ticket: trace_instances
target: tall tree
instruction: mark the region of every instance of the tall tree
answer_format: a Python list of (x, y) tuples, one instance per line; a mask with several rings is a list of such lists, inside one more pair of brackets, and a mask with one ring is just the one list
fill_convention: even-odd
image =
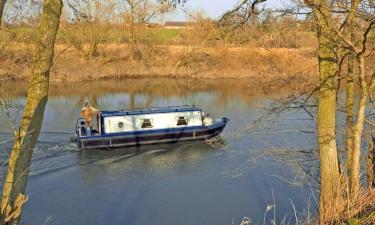
[(126, 21), (129, 22), (144, 24), (147, 23), (162, 16), (173, 8), (173, 1), (167, 0), (162, 1), (152, 0), (122, 0), (122, 8), (124, 8), (125, 14), (131, 14), (127, 16), (131, 17), (131, 21)]
[(173, 8), (174, 4), (177, 4), (177, 1), (169, 0), (122, 0), (119, 8), (123, 8), (124, 14), (124, 18), (128, 28), (129, 43), (133, 45), (134, 37), (134, 24), (138, 23), (139, 24), (143, 24), (145, 25), (151, 21), (155, 19), (159, 18), (169, 11)]
[[(375, 74), (372, 75), (368, 81), (366, 77), (365, 56), (368, 45), (368, 37), (372, 29), (375, 25), (375, 19), (374, 15), (365, 16), (364, 28), (362, 32), (355, 29), (355, 15), (359, 15), (358, 11), (358, 7), (362, 0), (352, 0), (349, 12), (343, 25), (349, 24), (350, 31), (350, 35), (346, 35), (336, 26), (331, 26), (332, 33), (339, 38), (339, 43), (345, 48), (350, 50), (351, 54), (355, 58), (358, 68), (359, 98), (355, 121), (352, 126), (351, 136), (346, 138), (352, 138), (349, 154), (347, 154), (349, 178), (349, 186), (351, 194), (356, 195), (360, 188), (360, 164), (362, 140), (362, 136), (365, 119), (365, 113), (369, 96), (375, 86)], [(353, 98), (354, 94), (353, 88), (349, 84), (348, 88), (352, 88), (346, 92), (352, 92), (350, 97)], [(353, 59), (349, 58), (348, 66), (353, 67)], [(352, 109), (352, 105), (349, 109), (347, 100), (347, 111)], [(361, 9), (362, 13), (367, 11), (365, 9)], [(354, 103), (353, 99), (348, 102)], [(349, 68), (351, 72), (353, 71), (353, 68)], [(361, 17), (357, 16), (357, 20)], [(347, 129), (349, 128), (347, 123)]]
[(372, 21), (366, 30), (362, 41), (360, 46), (356, 46), (354, 43), (349, 40), (346, 40), (341, 34), (337, 32), (337, 33), (354, 53), (355, 53), (359, 71), (358, 73), (360, 90), (360, 94), (358, 106), (357, 115), (356, 121), (353, 128), (353, 147), (352, 152), (351, 167), (349, 176), (350, 188), (351, 192), (355, 194), (360, 190), (360, 165), (361, 145), (362, 135), (365, 118), (365, 112), (369, 95), (369, 93), (373, 90), (375, 85), (375, 80), (373, 76), (369, 83), (366, 79), (365, 64), (365, 56), (367, 40), (367, 37), (372, 27), (375, 23), (375, 21)]
[(312, 9), (317, 27), (317, 33), (319, 44), (318, 54), (319, 64), (319, 91), (317, 117), (317, 125), (318, 145), (320, 161), (320, 218), (322, 222), (326, 220), (328, 215), (334, 212), (336, 208), (337, 201), (340, 195), (340, 176), (336, 138), (336, 95), (337, 85), (336, 76), (338, 69), (335, 45), (331, 38), (332, 17), (329, 3), (325, 0), (305, 0), (305, 3)]
[(30, 83), (24, 112), (19, 129), (14, 139), (13, 148), (8, 163), (8, 168), (4, 184), (1, 205), (1, 213), (3, 221), (12, 224), (19, 224), (22, 206), (26, 200), (25, 191), (31, 160), (33, 150), (39, 135), (43, 119), (45, 107), (48, 99), (49, 79), (49, 74), (52, 63), (54, 52), (54, 46), (56, 34), (58, 29), (62, 6), (62, 0), (45, 0), (43, 4), (43, 13), (41, 17), (38, 32), (38, 39), (35, 48), (31, 73), (32, 75)]
[(0, 30), (1, 28), (2, 22), (2, 18), (5, 7), (6, 1), (8, 0), (0, 0)]
[[(336, 11), (335, 4), (340, 9), (341, 2), (330, 1), (326, 0), (305, 0), (305, 2), (313, 11), (318, 30), (317, 31), (319, 42), (319, 59), (320, 79), (318, 113), (318, 141), (320, 157), (321, 195), (320, 209), (321, 219), (325, 220), (324, 216), (329, 215), (334, 210), (340, 196), (339, 183), (340, 177), (338, 165), (335, 135), (335, 124), (336, 102), (336, 83), (338, 71), (337, 58), (336, 54), (339, 48), (349, 49), (350, 55), (348, 62), (347, 87), (347, 98), (346, 102), (347, 114), (347, 131), (346, 144), (347, 160), (350, 192), (355, 195), (360, 189), (360, 166), (361, 144), (363, 130), (365, 119), (365, 112), (369, 95), (374, 88), (375, 84), (375, 76), (373, 75), (370, 80), (366, 80), (365, 61), (365, 54), (367, 50), (367, 40), (371, 30), (375, 23), (375, 17), (371, 14), (361, 23), (366, 27), (359, 32), (355, 27), (359, 27), (354, 22), (359, 19), (361, 14), (366, 14), (366, 9), (359, 12), (358, 8), (363, 0), (351, 0), (341, 12), (346, 12), (345, 17), (340, 15), (341, 19), (338, 19), (339, 16), (332, 14)], [(353, 121), (354, 89), (354, 59), (358, 67), (358, 73), (359, 95), (358, 106), (355, 111), (355, 121)]]
[[(355, 90), (354, 81), (354, 73), (355, 53), (352, 51), (350, 51), (348, 57), (347, 63), (346, 86), (346, 139), (345, 143), (346, 155), (346, 160), (347, 174), (351, 174), (352, 162), (353, 138), (353, 111)], [(348, 35), (351, 41), (355, 41), (354, 40), (356, 36), (354, 31), (355, 27), (355, 14), (357, 10), (359, 4), (362, 0), (353, 0), (350, 7), (350, 11), (347, 18), (346, 26)]]

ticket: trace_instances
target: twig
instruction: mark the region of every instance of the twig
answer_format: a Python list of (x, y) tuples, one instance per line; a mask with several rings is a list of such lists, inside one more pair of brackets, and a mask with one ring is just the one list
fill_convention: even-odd
[(11, 119), (10, 113), (7, 106), (2, 98), (0, 96), (0, 102), (3, 107), (3, 110), (4, 108), (6, 114), (7, 120), (13, 131), (14, 136), (17, 136), (17, 131), (16, 127), (14, 123)]
[(53, 59), (53, 64), (52, 62), (51, 70), (54, 68), (57, 62), (57, 59), (64, 53), (69, 49), (71, 48), (71, 45), (69, 45), (69, 46), (65, 48), (57, 54), (56, 55)]
[(293, 202), (290, 198), (290, 201), (292, 205), (295, 218), (296, 222), (295, 220), (295, 223), (297, 225), (299, 224), (297, 215), (295, 207)]

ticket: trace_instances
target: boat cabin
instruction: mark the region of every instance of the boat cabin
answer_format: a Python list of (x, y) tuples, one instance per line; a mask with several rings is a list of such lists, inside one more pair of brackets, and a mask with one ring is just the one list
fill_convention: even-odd
[(86, 131), (84, 128), (84, 123), (83, 119), (80, 119), (77, 124), (78, 136), (82, 137), (86, 136), (107, 135), (134, 132), (152, 131), (164, 129), (172, 129), (188, 127), (198, 127), (203, 126), (203, 116), (204, 114), (201, 109), (193, 106), (178, 106), (176, 107), (171, 107), (153, 108), (130, 110), (106, 111), (102, 111), (97, 117), (96, 125), (91, 134), (87, 135)]

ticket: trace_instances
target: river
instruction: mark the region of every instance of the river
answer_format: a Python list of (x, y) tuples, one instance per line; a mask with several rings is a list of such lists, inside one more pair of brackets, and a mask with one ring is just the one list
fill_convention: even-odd
[[(316, 167), (316, 143), (314, 131), (314, 122), (303, 112), (290, 112), (282, 115), (278, 118), (265, 118), (262, 123), (255, 126), (254, 122), (264, 115), (264, 108), (277, 97), (288, 94), (272, 86), (259, 88), (252, 80), (222, 80), (199, 82), (192, 80), (163, 80), (139, 79), (137, 80), (101, 81), (79, 84), (52, 84), (41, 134), (34, 152), (27, 190), (29, 199), (24, 208), (23, 223), (29, 225), (54, 224), (87, 225), (91, 224), (168, 225), (201, 225), (205, 224), (226, 225), (239, 225), (244, 216), (251, 218), (253, 224), (262, 224), (273, 219), (279, 224), (282, 220), (294, 221), (295, 217), (308, 210), (312, 213), (316, 211), (316, 184), (313, 177), (305, 175), (306, 169), (313, 173)], [(223, 116), (229, 117), (230, 121), (222, 135), (223, 143), (209, 144), (202, 142), (190, 142), (127, 148), (112, 150), (87, 150), (81, 151), (69, 140), (74, 132), (74, 124), (85, 99), (90, 100), (93, 105), (99, 109), (112, 110), (123, 108), (193, 104), (201, 108), (215, 118)], [(0, 85), (2, 97), (12, 99), (14, 104), (25, 104), (26, 84), (13, 82)], [(0, 143), (11, 138), (11, 129), (2, 110), (0, 117)], [(1, 159), (3, 165), (11, 147), (11, 142), (0, 145)], [(19, 110), (11, 109), (12, 116), (17, 122), (22, 114)], [(3, 179), (6, 166), (1, 167), (1, 179)]]

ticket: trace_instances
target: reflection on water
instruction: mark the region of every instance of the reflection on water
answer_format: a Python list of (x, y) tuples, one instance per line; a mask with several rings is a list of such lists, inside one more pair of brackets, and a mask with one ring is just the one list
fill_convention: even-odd
[[(266, 87), (260, 88), (251, 80), (214, 80), (205, 82), (166, 80), (138, 80), (107, 81), (67, 85), (52, 84), (49, 101), (46, 109), (42, 132), (35, 149), (28, 188), (30, 199), (26, 206), (24, 220), (25, 224), (43, 224), (48, 217), (48, 224), (222, 224), (238, 224), (244, 216), (251, 217), (255, 223), (262, 223), (266, 206), (272, 204), (272, 192), (275, 196), (277, 218), (281, 219), (285, 216), (292, 216), (292, 200), (298, 211), (303, 211), (313, 192), (309, 186), (292, 186), (287, 181), (295, 177), (295, 168), (285, 164), (285, 160), (279, 160), (296, 156), (303, 158), (317, 156), (298, 151), (302, 149), (315, 149), (315, 135), (306, 133), (280, 132), (272, 134), (248, 126), (263, 113), (259, 107), (272, 99), (271, 93), (276, 92), (279, 96), (284, 90), (275, 90)], [(96, 108), (108, 110), (123, 108), (193, 104), (201, 107), (215, 117), (228, 116), (231, 120), (223, 134), (225, 145), (211, 146), (201, 142), (193, 142), (125, 148), (110, 151), (98, 150), (79, 151), (69, 140), (74, 131), (74, 123), (86, 97)], [(305, 129), (314, 124), (305, 120), (303, 114), (293, 114), (285, 116), (275, 128), (280, 130)], [(1, 86), (0, 93), (14, 99), (16, 103), (24, 104), (26, 85), (18, 83), (8, 83)], [(11, 138), (10, 129), (5, 122), (6, 118), (0, 114), (0, 141)], [(8, 142), (1, 147), (1, 162), (4, 163), (12, 142)], [(14, 118), (19, 119), (20, 113), (13, 111)], [(288, 151), (289, 147), (297, 152)], [(5, 171), (2, 167), (1, 177)], [(271, 219), (274, 215), (265, 216)]]
[(99, 166), (103, 173), (104, 172), (113, 176), (119, 175), (123, 179), (137, 175), (141, 171), (147, 171), (146, 175), (150, 178), (154, 176), (167, 176), (180, 168), (198, 166), (205, 156), (215, 149), (201, 142), (188, 142), (184, 143), (180, 143), (138, 147), (134, 147), (119, 149), (115, 149), (111, 151), (96, 150), (90, 151), (82, 151), (79, 155), (82, 177), (88, 182), (93, 178), (93, 183), (98, 182), (97, 179), (101, 177), (92, 176), (90, 164), (95, 164), (95, 171)]

